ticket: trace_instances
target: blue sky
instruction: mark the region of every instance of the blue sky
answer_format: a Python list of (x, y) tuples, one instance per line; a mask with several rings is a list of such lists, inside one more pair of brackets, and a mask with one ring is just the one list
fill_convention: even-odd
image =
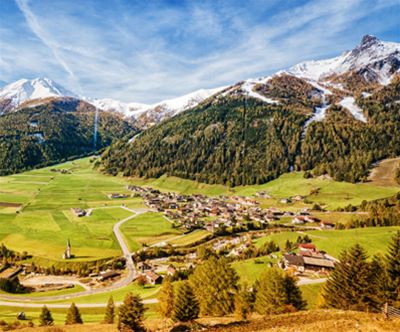
[(373, 34), (384, 40), (400, 42), (400, 0), (338, 0), (292, 1), (270, 0), (195, 1), (73, 0), (0, 0), (0, 83), (11, 82), (21, 78), (44, 76), (51, 78), (72, 91), (90, 97), (108, 97), (122, 100), (148, 103), (182, 95), (201, 88), (212, 88), (230, 84), (251, 77), (263, 76), (305, 60), (335, 56), (359, 43), (364, 34)]

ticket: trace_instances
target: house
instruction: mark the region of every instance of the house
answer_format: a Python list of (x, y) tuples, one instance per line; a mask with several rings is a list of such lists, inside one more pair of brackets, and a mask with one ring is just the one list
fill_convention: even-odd
[(333, 229), (335, 228), (335, 224), (330, 222), (322, 221), (320, 223), (320, 228), (323, 229)]
[(321, 220), (315, 217), (309, 216), (305, 216), (305, 220), (308, 222), (318, 222)]
[(145, 262), (138, 262), (136, 266), (138, 267), (136, 268), (142, 272), (142, 273), (147, 270), (151, 270), (152, 268), (153, 267)]
[(159, 275), (153, 271), (146, 271), (145, 274), (144, 274), (148, 283), (153, 285), (160, 284), (161, 284), (162, 280), (163, 280), (162, 276)]
[(76, 216), (78, 217), (82, 217), (86, 215), (86, 211), (80, 208), (71, 208), (71, 212)]
[(115, 193), (113, 193), (109, 195), (109, 198), (113, 199), (126, 198), (129, 196), (125, 194)]
[(302, 201), (306, 198), (304, 196), (300, 195), (296, 195), (292, 197), (292, 200), (297, 201)]
[(293, 254), (284, 254), (283, 257), (282, 261), (284, 266), (283, 267), (285, 270), (291, 268), (293, 268), (299, 272), (304, 272), (304, 260), (302, 256), (295, 255)]
[(314, 244), (310, 243), (300, 243), (298, 246), (299, 250), (302, 251), (310, 251), (317, 252), (316, 246)]
[(283, 204), (287, 204), (290, 203), (290, 199), (286, 198), (282, 198), (282, 200), (281, 198), (279, 202)]
[(305, 217), (301, 216), (297, 216), (292, 219), (292, 224), (304, 224), (306, 222)]
[(98, 278), (99, 281), (103, 281), (107, 279), (113, 278), (120, 275), (118, 272), (111, 270), (109, 271), (104, 271), (100, 272), (100, 276)]
[(170, 264), (167, 268), (167, 274), (168, 276), (172, 276), (176, 273), (176, 269), (171, 265)]

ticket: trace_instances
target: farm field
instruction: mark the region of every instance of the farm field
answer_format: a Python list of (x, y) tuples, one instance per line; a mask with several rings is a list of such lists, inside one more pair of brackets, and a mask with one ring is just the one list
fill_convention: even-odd
[[(109, 177), (96, 172), (91, 167), (90, 158), (86, 158), (50, 167), (5, 177), (0, 177), (0, 202), (23, 203), (18, 213), (7, 208), (0, 209), (0, 242), (4, 244), (11, 249), (21, 252), (25, 251), (39, 259), (47, 259), (53, 263), (61, 260), (62, 253), (65, 249), (67, 240), (71, 240), (72, 252), (75, 256), (74, 261), (83, 261), (116, 256), (120, 255), (120, 248), (113, 235), (112, 228), (117, 221), (132, 215), (131, 212), (120, 208), (121, 204), (128, 204), (132, 207), (139, 208), (145, 207), (140, 198), (117, 199), (111, 200), (108, 196), (112, 192), (127, 193), (125, 180), (117, 177)], [(92, 208), (92, 215), (78, 218), (69, 210), (73, 207), (85, 209)], [(66, 174), (59, 173), (51, 170), (67, 170)]]
[(175, 238), (171, 240), (166, 241), (166, 242), (175, 246), (187, 246), (191, 245), (208, 237), (212, 234), (212, 233), (206, 230), (195, 230), (187, 234), (182, 235), (181, 237)]
[(171, 223), (164, 218), (162, 213), (152, 212), (146, 212), (128, 221), (122, 225), (121, 230), (126, 238), (132, 252), (142, 248), (143, 245), (151, 246), (159, 242), (167, 241), (168, 239), (181, 234), (179, 230), (173, 228)]
[(340, 252), (358, 243), (364, 247), (370, 255), (378, 254), (382, 254), (386, 252), (387, 245), (395, 233), (395, 232), (400, 231), (400, 226), (394, 227), (379, 227), (359, 228), (344, 230), (334, 230), (320, 231), (316, 230), (297, 232), (289, 232), (275, 233), (255, 240), (255, 247), (261, 247), (266, 241), (273, 240), (281, 247), (284, 247), (286, 240), (296, 242), (297, 237), (308, 235), (319, 250), (323, 250), (335, 257), (339, 257)]

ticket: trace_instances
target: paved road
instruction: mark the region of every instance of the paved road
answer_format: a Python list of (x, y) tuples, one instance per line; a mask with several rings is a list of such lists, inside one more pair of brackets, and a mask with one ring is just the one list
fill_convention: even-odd
[[(95, 289), (91, 289), (80, 292), (70, 294), (50, 296), (35, 297), (13, 296), (0, 294), (0, 305), (5, 306), (21, 306), (28, 307), (28, 304), (36, 308), (36, 305), (43, 306), (43, 304), (31, 303), (41, 301), (45, 302), (50, 301), (67, 300), (83, 296), (97, 294), (106, 293), (129, 285), (133, 281), (136, 276), (136, 270), (127, 244), (120, 230), (120, 226), (124, 223), (140, 214), (149, 211), (145, 209), (141, 209), (135, 210), (124, 207), (123, 208), (133, 213), (134, 214), (116, 223), (113, 228), (113, 231), (119, 243), (124, 256), (126, 260), (127, 273), (124, 277), (113, 284), (106, 287)], [(90, 308), (92, 304), (88, 304)], [(100, 306), (100, 304), (94, 304)]]

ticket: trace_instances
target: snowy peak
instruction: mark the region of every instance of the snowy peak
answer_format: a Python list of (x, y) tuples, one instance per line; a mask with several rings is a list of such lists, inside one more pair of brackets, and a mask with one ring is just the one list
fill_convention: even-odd
[(0, 91), (0, 102), (7, 103), (8, 107), (3, 111), (9, 110), (18, 106), (25, 102), (30, 100), (41, 99), (52, 97), (77, 97), (77, 95), (67, 90), (57, 83), (48, 78), (38, 78), (30, 80), (26, 79), (22, 79), (5, 86)]
[(329, 59), (316, 61), (305, 61), (290, 68), (285, 72), (302, 78), (311, 79), (317, 81), (326, 79), (333, 75), (340, 75), (352, 72), (356, 72), (362, 75), (367, 82), (377, 82), (383, 84), (388, 84), (393, 74), (399, 70), (400, 64), (400, 44), (392, 42), (383, 42), (374, 36), (367, 35), (362, 38), (361, 44), (352, 50), (348, 51), (337, 57)]

